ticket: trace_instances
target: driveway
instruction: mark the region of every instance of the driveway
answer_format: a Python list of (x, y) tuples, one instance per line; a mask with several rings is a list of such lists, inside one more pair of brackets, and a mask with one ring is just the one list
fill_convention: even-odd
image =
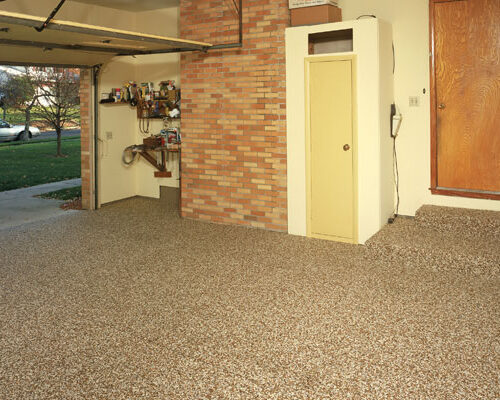
[(81, 178), (69, 180), (8, 191), (0, 192), (0, 230), (13, 227), (62, 215), (68, 213), (77, 211), (63, 211), (60, 207), (65, 201), (33, 197), (41, 194), (68, 188), (79, 186), (81, 185)]
[[(40, 132), (42, 133), (38, 136), (32, 139), (32, 140), (36, 141), (37, 140), (44, 140), (53, 138), (57, 138), (56, 131), (46, 131), (44, 132)], [(80, 136), (81, 130), (79, 129), (68, 129), (62, 131), (62, 137), (76, 137)]]

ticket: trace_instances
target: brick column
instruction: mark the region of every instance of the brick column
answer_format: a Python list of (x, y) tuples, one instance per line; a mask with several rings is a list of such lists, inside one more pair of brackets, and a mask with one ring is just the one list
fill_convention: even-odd
[[(184, 217), (202, 219), (221, 223), (238, 224), (280, 231), (287, 231), (286, 156), (285, 42), (284, 32), (289, 23), (288, 0), (243, 0), (244, 44), (242, 49), (184, 54), (181, 59), (183, 160), (182, 167), (182, 213)], [(220, 0), (180, 0), (181, 38), (206, 41), (215, 44), (238, 41), (237, 19), (230, 8), (231, 1)]]
[(80, 104), (81, 126), (81, 165), (82, 187), (82, 208), (90, 210), (95, 208), (94, 201), (94, 155), (92, 105), (92, 71), (89, 69), (82, 69), (80, 75)]

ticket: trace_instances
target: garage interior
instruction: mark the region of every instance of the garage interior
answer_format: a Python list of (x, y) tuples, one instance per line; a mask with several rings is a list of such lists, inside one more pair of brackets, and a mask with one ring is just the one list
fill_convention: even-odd
[[(290, 2), (251, 0), (127, 0), (9, 1), (0, 2), (1, 63), (81, 66), (83, 204), (90, 211), (0, 231), (1, 320), (0, 347), (0, 398), (228, 398), (499, 398), (499, 375), (500, 172), (498, 135), (492, 134), (487, 149), (469, 134), (470, 152), (456, 142), (469, 163), (472, 150), (482, 149), (476, 176), (483, 186), (468, 186), (451, 173), (439, 146), (453, 146), (441, 138), (445, 111), (456, 112), (449, 93), (441, 99), (443, 77), (435, 63), (449, 64), (474, 51), (465, 46), (456, 60), (430, 39), (445, 39), (445, 22), (451, 15), (461, 24), (450, 38), (463, 37), (463, 26), (477, 27), (477, 6), (468, 1), (402, 2), (349, 0), (334, 2), (342, 11), (342, 21), (296, 26)], [(499, 59), (485, 57), (466, 66), (479, 70), (482, 107), (498, 106)], [(487, 12), (493, 38), (480, 54), (498, 54), (499, 5), (493, 0), (477, 0)], [(498, 116), (493, 112), (480, 119), (483, 132), (498, 132)], [(53, 9), (57, 13), (39, 33), (41, 28)]]

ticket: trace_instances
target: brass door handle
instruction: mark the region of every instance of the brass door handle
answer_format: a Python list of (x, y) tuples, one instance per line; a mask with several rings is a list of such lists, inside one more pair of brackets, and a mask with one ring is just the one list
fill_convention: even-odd
[(446, 105), (443, 103), (442, 103), (437, 107), (442, 110), (446, 108)]
[(349, 144), (345, 144), (343, 147), (343, 150), (346, 151), (350, 150), (350, 145)]

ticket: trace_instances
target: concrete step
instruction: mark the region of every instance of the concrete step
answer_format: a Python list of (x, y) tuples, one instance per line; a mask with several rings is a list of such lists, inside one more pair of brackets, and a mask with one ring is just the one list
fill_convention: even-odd
[(417, 210), (415, 220), (422, 226), (429, 227), (438, 232), (459, 231), (463, 235), (472, 240), (475, 238), (485, 238), (486, 240), (495, 238), (500, 242), (500, 212), (496, 211), (489, 211), (426, 205)]
[(403, 259), (406, 267), (415, 268), (428, 268), (438, 271), (453, 271), (459, 273), (496, 277), (500, 276), (500, 237), (498, 231), (498, 215), (470, 210), (466, 210), (471, 212), (464, 212), (463, 210), (449, 209), (441, 210), (445, 207), (436, 207), (426, 206), (418, 211), (416, 218), (397, 218), (394, 224), (388, 225), (367, 242), (368, 254), (388, 260), (399, 260)]

